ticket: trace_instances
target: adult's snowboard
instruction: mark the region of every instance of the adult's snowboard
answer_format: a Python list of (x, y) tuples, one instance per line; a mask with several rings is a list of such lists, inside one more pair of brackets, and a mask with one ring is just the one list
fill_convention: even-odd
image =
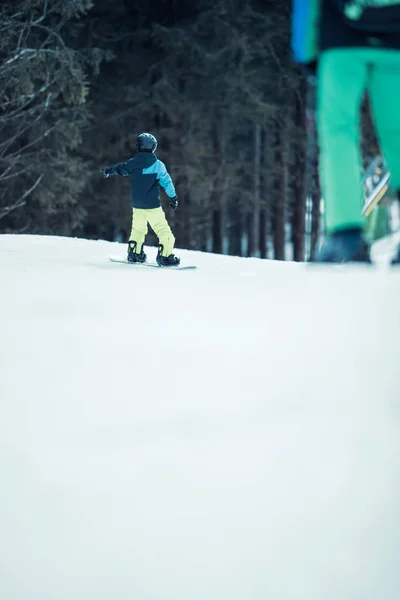
[(166, 270), (193, 270), (198, 267), (194, 265), (183, 265), (164, 267), (159, 266), (157, 263), (153, 262), (138, 263), (130, 262), (126, 259), (122, 257), (118, 256), (110, 256), (109, 259), (112, 262), (126, 264), (133, 266), (145, 268), (146, 267), (161, 269)]

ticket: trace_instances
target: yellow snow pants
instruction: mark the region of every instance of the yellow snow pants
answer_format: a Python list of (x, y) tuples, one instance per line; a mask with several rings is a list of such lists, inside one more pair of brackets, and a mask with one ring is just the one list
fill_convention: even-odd
[(148, 224), (150, 226), (158, 238), (159, 244), (163, 246), (161, 255), (167, 257), (173, 252), (175, 238), (171, 230), (162, 207), (152, 209), (142, 209), (134, 208), (132, 218), (132, 228), (129, 240), (131, 242), (136, 242), (137, 251), (139, 254), (145, 241), (145, 237), (148, 231)]

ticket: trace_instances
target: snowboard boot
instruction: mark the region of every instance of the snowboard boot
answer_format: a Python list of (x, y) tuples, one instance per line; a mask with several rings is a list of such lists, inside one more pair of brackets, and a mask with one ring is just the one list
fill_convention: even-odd
[(331, 234), (325, 241), (320, 251), (315, 260), (318, 263), (345, 263), (352, 262), (371, 263), (370, 254), (370, 246), (363, 236), (363, 232), (361, 228), (351, 228), (347, 229), (338, 230)]
[(165, 267), (178, 266), (180, 263), (180, 258), (177, 257), (173, 254), (171, 254), (167, 257), (162, 256), (163, 247), (161, 244), (158, 249), (158, 253), (156, 259), (157, 264), (161, 267)]
[(392, 259), (391, 260), (391, 265), (399, 265), (400, 263), (400, 246), (395, 253)]
[(128, 252), (127, 259), (129, 262), (138, 263), (142, 263), (146, 262), (146, 255), (143, 250), (143, 245), (140, 253), (137, 253), (136, 250), (137, 245), (136, 242), (130, 242), (132, 241), (128, 242)]

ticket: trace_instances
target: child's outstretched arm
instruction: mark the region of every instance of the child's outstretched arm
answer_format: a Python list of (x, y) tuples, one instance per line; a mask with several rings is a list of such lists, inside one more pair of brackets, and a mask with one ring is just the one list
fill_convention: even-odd
[(132, 173), (132, 159), (130, 159), (126, 162), (118, 163), (110, 167), (106, 167), (99, 170), (103, 175), (103, 176), (107, 178), (116, 174), (123, 176), (130, 176)]

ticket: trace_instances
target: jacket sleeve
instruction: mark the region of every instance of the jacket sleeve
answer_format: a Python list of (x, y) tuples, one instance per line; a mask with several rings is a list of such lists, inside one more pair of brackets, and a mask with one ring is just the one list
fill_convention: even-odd
[(123, 176), (128, 176), (132, 175), (132, 159), (130, 159), (126, 162), (123, 162), (116, 164), (111, 167), (110, 166), (111, 172), (112, 176), (113, 175), (117, 174)]
[(176, 197), (176, 192), (171, 178), (166, 168), (164, 163), (158, 159), (157, 170), (157, 179), (162, 187), (163, 187), (167, 195), (171, 198)]
[(318, 56), (318, 48), (319, 24), (323, 0), (293, 0), (292, 21), (292, 37), (291, 44), (294, 58), (297, 62), (305, 64), (310, 63), (316, 60)]

